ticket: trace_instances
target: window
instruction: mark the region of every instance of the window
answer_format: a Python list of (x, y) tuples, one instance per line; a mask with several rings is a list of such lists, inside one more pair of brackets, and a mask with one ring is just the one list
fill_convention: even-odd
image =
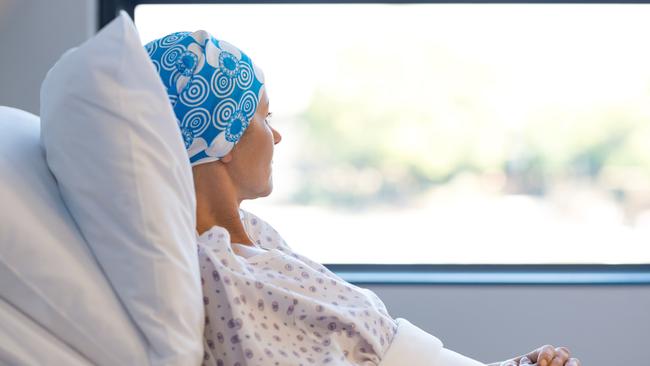
[(243, 203), (243, 207), (261, 216), (279, 230), (294, 249), (322, 263), (393, 264), (650, 264), (650, 67), (650, 49), (645, 46), (650, 27), (650, 6), (642, 4), (257, 4), (145, 5), (135, 7), (135, 20), (144, 43), (172, 32), (203, 29), (241, 48), (264, 70), (273, 116), (272, 124), (284, 135), (274, 157), (274, 191), (269, 197)]

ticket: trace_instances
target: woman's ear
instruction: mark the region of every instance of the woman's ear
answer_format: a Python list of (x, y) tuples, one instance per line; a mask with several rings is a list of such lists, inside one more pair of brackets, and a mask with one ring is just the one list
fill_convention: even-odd
[(232, 148), (230, 152), (229, 152), (225, 155), (219, 159), (222, 163), (229, 163), (232, 159)]

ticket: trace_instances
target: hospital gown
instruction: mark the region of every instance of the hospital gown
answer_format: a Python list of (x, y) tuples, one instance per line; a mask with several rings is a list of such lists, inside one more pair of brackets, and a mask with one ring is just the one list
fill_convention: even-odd
[(322, 265), (294, 252), (270, 225), (251, 213), (240, 209), (240, 217), (247, 233), (256, 246), (232, 244), (240, 253), (236, 254), (231, 247), (228, 231), (217, 225), (198, 236), (198, 247), (205, 307), (204, 356), (203, 365), (240, 365), (378, 365), (397, 330), (396, 322), (389, 315), (382, 301), (371, 291), (348, 283)]

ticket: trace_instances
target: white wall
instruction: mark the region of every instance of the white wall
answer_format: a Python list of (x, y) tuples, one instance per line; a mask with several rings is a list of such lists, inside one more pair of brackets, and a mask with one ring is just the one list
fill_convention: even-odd
[[(650, 365), (650, 357), (647, 352), (650, 348), (650, 286), (427, 286), (365, 286), (376, 292), (386, 304), (391, 316), (407, 318), (417, 325), (439, 337), (449, 348), (485, 362), (493, 362), (523, 353), (547, 343), (567, 346), (584, 361), (584, 366), (614, 365)], [(97, 5), (95, 0), (0, 0), (0, 104), (17, 107), (38, 114), (40, 84), (47, 71), (63, 52), (94, 34), (97, 22)]]
[(22, 109), (39, 115), (39, 96), (41, 83), (49, 69), (65, 50), (77, 45), (94, 34), (97, 22), (97, 0), (0, 0), (0, 104)]

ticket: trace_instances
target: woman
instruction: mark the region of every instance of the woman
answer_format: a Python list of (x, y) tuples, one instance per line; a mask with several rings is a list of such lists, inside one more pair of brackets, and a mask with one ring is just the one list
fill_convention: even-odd
[[(262, 72), (245, 53), (227, 42), (218, 40), (205, 31), (177, 32), (147, 44), (146, 48), (168, 92), (192, 166), (197, 202), (197, 237), (206, 315), (204, 338), (204, 365), (305, 365), (314, 364), (393, 365), (412, 364), (448, 366), (483, 364), (442, 347), (442, 342), (403, 319), (390, 317), (383, 303), (372, 291), (349, 284), (323, 266), (293, 251), (272, 227), (258, 217), (239, 208), (243, 200), (268, 196), (272, 191), (272, 159), (275, 146), (283, 139), (279, 132), (269, 124), (269, 103)], [(542, 366), (581, 365), (564, 347), (544, 346), (525, 355), (491, 365), (519, 365), (535, 363)]]

